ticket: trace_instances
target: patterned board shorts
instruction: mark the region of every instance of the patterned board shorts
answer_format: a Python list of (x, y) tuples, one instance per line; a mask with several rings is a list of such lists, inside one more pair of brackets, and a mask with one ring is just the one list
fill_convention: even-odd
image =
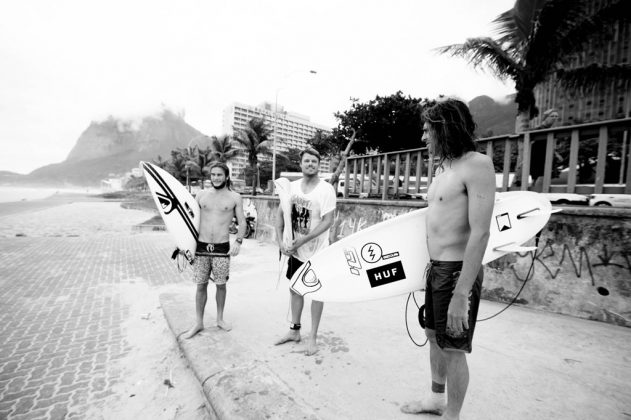
[(217, 285), (222, 285), (226, 284), (229, 278), (230, 262), (229, 252), (230, 248), (229, 243), (211, 244), (199, 242), (198, 243), (193, 264), (193, 281), (197, 284), (205, 284), (211, 281)]

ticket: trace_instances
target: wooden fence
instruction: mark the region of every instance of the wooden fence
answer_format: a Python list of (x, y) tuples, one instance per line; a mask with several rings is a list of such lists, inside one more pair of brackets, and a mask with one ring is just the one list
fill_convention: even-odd
[[(596, 193), (631, 194), (631, 172), (629, 163), (631, 159), (631, 118), (530, 131), (523, 133), (490, 137), (477, 140), (479, 151), (492, 157), (496, 171), (497, 191), (520, 190), (531, 190), (540, 192), (590, 194)], [(390, 198), (424, 198), (435, 172), (435, 162), (428, 156), (427, 147), (379, 154), (348, 157), (344, 177), (344, 197), (380, 198), (384, 200)]]

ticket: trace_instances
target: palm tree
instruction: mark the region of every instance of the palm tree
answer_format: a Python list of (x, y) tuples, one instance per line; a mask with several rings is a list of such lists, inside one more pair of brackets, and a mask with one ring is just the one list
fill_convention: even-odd
[(157, 158), (152, 161), (153, 164), (162, 169), (168, 168), (169, 162), (164, 160), (161, 156), (162, 155), (158, 155)]
[(259, 154), (270, 156), (272, 152), (269, 147), (272, 140), (270, 136), (272, 131), (267, 127), (264, 119), (260, 118), (253, 118), (247, 122), (245, 129), (240, 129), (234, 128), (236, 141), (243, 145), (247, 154), (248, 163), (252, 174), (253, 195), (256, 195), (257, 179), (256, 175), (257, 171), (258, 158)]
[(212, 154), (213, 152), (211, 147), (207, 147), (203, 149), (197, 146), (196, 145), (194, 154), (195, 155), (191, 156), (190, 165), (191, 169), (193, 169), (194, 173), (199, 175), (201, 182), (201, 189), (205, 189), (204, 188), (205, 175), (207, 175), (209, 166), (212, 160)]
[(628, 0), (610, 0), (599, 2), (591, 0), (516, 0), (514, 7), (498, 16), (493, 22), (496, 26), (499, 38), (470, 38), (465, 43), (446, 46), (437, 49), (441, 53), (464, 58), (476, 68), (488, 68), (495, 76), (504, 80), (510, 78), (515, 82), (518, 115), (515, 132), (523, 131), (538, 113), (535, 101), (534, 90), (537, 85), (552, 77), (563, 87), (573, 89), (586, 89), (618, 82), (631, 80), (631, 64), (608, 65), (604, 64), (579, 66), (572, 68), (569, 64), (573, 55), (582, 51), (589, 42), (602, 42), (612, 35), (616, 27), (630, 18), (631, 8), (627, 5)]
[(228, 135), (224, 135), (219, 137), (215, 136), (211, 136), (211, 146), (210, 144), (211, 151), (212, 161), (218, 161), (224, 163), (226, 163), (232, 159), (240, 154), (240, 150), (234, 146), (233, 138)]
[(186, 149), (176, 149), (171, 151), (171, 158), (166, 167), (169, 173), (170, 173), (177, 179), (181, 182), (186, 181), (187, 173), (186, 167), (186, 163), (188, 159), (184, 151)]

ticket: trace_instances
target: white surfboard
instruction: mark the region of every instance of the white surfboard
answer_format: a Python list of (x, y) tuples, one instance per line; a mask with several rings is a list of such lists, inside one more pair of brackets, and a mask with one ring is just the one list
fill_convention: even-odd
[(150, 163), (141, 161), (139, 166), (142, 168), (153, 198), (168, 231), (173, 239), (178, 250), (183, 253), (189, 263), (193, 261), (198, 237), (201, 213), (198, 203), (182, 184), (166, 171)]
[[(425, 285), (425, 269), (430, 259), (426, 239), (426, 208), (408, 213), (369, 227), (332, 244), (308, 260), (294, 275), (290, 281), (290, 286), (295, 292), (323, 302), (351, 302), (385, 298), (423, 289)], [(483, 260), (485, 264), (508, 253), (529, 251), (535, 248), (521, 245), (532, 238), (544, 227), (553, 211), (549, 200), (540, 194), (532, 192), (497, 193), (490, 229), (490, 237)]]

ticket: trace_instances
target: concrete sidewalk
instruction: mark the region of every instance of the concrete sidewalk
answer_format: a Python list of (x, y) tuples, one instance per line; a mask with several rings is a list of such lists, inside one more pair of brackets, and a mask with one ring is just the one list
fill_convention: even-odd
[[(278, 268), (276, 247), (247, 239), (239, 256), (233, 258), (225, 317), (233, 326), (233, 331), (225, 332), (215, 327), (214, 286), (210, 286), (204, 331), (192, 339), (184, 340), (181, 336), (194, 322), (194, 285), (188, 294), (172, 293), (161, 295), (160, 300), (167, 319), (218, 418), (227, 419), (245, 418), (400, 419), (433, 419), (431, 415), (410, 416), (400, 412), (400, 405), (423, 396), (430, 386), (429, 348), (415, 346), (407, 335), (405, 321), (406, 296), (354, 304), (326, 304), (319, 332), (320, 352), (307, 358), (302, 344), (273, 345), (275, 340), (287, 331), (289, 306), (286, 280), (276, 289)], [(464, 420), (506, 419), (631, 419), (631, 329), (531, 310), (514, 306), (495, 318), (478, 324), (473, 352), (468, 358), (471, 379), (462, 414)], [(407, 318), (412, 338), (423, 344), (425, 338), (416, 320), (416, 307), (411, 300)], [(481, 319), (500, 311), (505, 305), (483, 300), (479, 315)], [(303, 335), (308, 334), (310, 321), (308, 300), (303, 315)]]

